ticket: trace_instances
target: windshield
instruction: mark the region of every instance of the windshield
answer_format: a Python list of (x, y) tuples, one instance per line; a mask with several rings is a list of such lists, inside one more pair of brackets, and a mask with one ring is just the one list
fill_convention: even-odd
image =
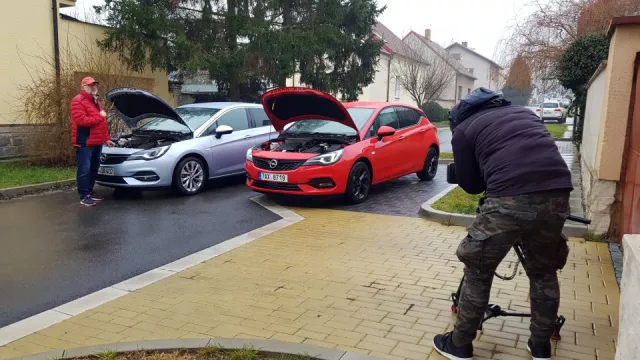
[[(326, 120), (301, 120), (292, 124), (285, 132), (290, 134), (303, 133), (315, 133), (332, 134), (353, 136), (357, 134), (353, 128), (334, 121)], [(375, 110), (370, 108), (349, 108), (347, 110), (359, 130), (365, 125)]]
[[(206, 108), (184, 107), (182, 108), (176, 108), (175, 112), (194, 130), (200, 127), (216, 113), (221, 110), (216, 108)], [(189, 132), (190, 130), (183, 125), (172, 119), (155, 117), (155, 118), (146, 119), (146, 123), (139, 127), (139, 129), (150, 130), (175, 131), (176, 132)]]
[(543, 108), (559, 108), (558, 103), (544, 103), (543, 106)]

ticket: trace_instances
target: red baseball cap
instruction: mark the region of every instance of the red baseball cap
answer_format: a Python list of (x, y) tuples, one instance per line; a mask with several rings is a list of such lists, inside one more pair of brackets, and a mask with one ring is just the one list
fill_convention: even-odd
[(82, 85), (90, 85), (100, 83), (93, 78), (91, 77), (86, 77), (82, 79), (81, 84)]

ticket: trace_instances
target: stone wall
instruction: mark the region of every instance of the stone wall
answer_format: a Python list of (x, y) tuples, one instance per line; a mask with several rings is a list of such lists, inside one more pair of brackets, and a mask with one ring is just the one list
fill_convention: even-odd
[(592, 223), (588, 226), (588, 230), (592, 233), (599, 235), (608, 233), (611, 222), (612, 205), (614, 204), (617, 181), (598, 180), (598, 176), (583, 157), (581, 161), (582, 189), (582, 197), (586, 217), (592, 220)]
[(615, 360), (637, 360), (640, 356), (640, 344), (637, 339), (640, 339), (640, 303), (638, 300), (640, 297), (640, 235), (624, 235), (623, 240), (624, 258), (619, 311), (619, 328)]
[(32, 126), (20, 125), (4, 125), (0, 127), (0, 160), (19, 157), (25, 154), (28, 137), (33, 128)]

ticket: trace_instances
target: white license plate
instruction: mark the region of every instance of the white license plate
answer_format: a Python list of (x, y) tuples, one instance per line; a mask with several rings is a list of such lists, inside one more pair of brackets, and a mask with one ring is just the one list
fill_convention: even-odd
[(114, 170), (113, 168), (105, 167), (100, 167), (98, 170), (98, 174), (103, 175), (113, 176), (114, 174)]
[(261, 180), (279, 182), (288, 182), (288, 175), (284, 174), (280, 174), (266, 173), (261, 172), (260, 174), (259, 172), (259, 179)]

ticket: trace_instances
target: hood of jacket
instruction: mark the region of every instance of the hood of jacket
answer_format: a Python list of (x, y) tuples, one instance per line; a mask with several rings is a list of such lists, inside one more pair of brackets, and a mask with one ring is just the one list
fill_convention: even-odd
[(508, 100), (501, 94), (485, 88), (481, 87), (472, 92), (453, 107), (450, 113), (450, 127), (452, 131), (460, 124), (470, 117), (472, 115), (482, 110), (511, 105), (511, 102)]

